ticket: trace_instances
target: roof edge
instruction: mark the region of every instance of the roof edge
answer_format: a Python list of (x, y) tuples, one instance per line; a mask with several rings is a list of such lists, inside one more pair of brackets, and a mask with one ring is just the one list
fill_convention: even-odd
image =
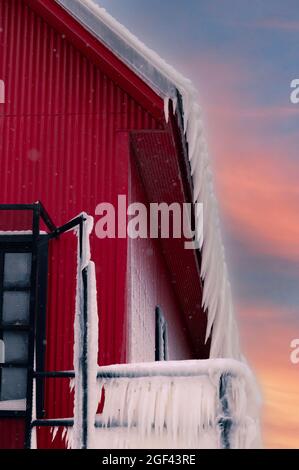
[[(95, 37), (101, 41), (112, 52), (152, 88), (163, 99), (166, 97), (176, 98), (177, 91), (176, 85), (165, 75), (149, 60), (144, 56), (125, 39), (129, 33), (127, 29), (123, 27), (111, 16), (102, 8), (87, 0), (82, 1), (80, 0), (54, 0)], [(105, 18), (104, 22), (99, 16), (99, 10)]]

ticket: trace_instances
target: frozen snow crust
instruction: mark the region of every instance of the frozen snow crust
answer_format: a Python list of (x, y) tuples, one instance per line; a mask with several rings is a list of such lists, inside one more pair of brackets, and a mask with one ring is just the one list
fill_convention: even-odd
[[(103, 412), (95, 417), (96, 426), (91, 434), (89, 448), (222, 448), (226, 446), (233, 448), (256, 448), (260, 446), (259, 423), (259, 406), (260, 400), (251, 371), (246, 365), (236, 360), (211, 359), (205, 360), (173, 361), (105, 366), (98, 369), (97, 387), (94, 391), (99, 402), (105, 389), (105, 398)], [(73, 447), (73, 431), (69, 428), (67, 438), (69, 446)], [(225, 421), (229, 420), (230, 426), (224, 430)]]

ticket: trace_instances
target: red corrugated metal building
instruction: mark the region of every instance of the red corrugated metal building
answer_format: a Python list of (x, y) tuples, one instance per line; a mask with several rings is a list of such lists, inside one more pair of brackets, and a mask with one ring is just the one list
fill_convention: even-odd
[[(77, 240), (72, 231), (51, 239), (36, 253), (31, 241), (32, 217), (41, 206), (35, 202), (40, 200), (57, 227), (61, 226), (83, 211), (94, 216), (97, 223), (96, 206), (103, 201), (117, 205), (118, 195), (125, 195), (128, 202), (191, 202), (192, 187), (179, 106), (167, 123), (164, 116), (164, 100), (132, 68), (71, 13), (62, 2), (51, 0), (0, 0), (0, 79), (5, 92), (0, 104), (0, 159), (1, 165), (0, 210), (0, 319), (1, 341), (5, 348), (5, 357), (0, 365), (0, 448), (23, 448), (28, 424), (28, 385), (26, 379), (31, 343), (35, 338), (36, 360), (41, 371), (63, 371), (73, 369), (74, 320), (76, 284)], [(167, 355), (171, 359), (207, 358), (210, 344), (204, 344), (206, 317), (201, 306), (200, 253), (196, 250), (184, 250), (183, 238), (161, 239), (97, 238), (93, 230), (91, 238), (91, 249), (96, 268), (99, 320), (99, 364), (155, 360), (155, 334), (157, 312), (165, 318), (168, 336)], [(49, 419), (71, 417), (73, 413), (73, 397), (69, 389), (69, 378), (44, 378), (39, 381), (38, 391), (42, 416)], [(50, 427), (37, 427), (37, 446), (43, 448), (64, 447), (65, 443), (58, 435), (52, 443)], [(39, 269), (34, 294), (29, 266), (35, 255), (45, 262)], [(38, 299), (35, 324), (30, 323), (29, 305), (35, 295)]]

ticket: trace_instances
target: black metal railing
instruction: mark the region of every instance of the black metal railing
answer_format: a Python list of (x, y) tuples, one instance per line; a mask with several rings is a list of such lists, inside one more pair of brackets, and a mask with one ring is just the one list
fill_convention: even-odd
[[(36, 426), (54, 426), (58, 425), (69, 426), (74, 420), (54, 419), (42, 419), (41, 392), (46, 378), (72, 378), (76, 375), (74, 371), (45, 371), (43, 366), (44, 362), (43, 353), (35, 344), (36, 328), (38, 321), (37, 315), (39, 294), (38, 290), (39, 286), (37, 280), (39, 265), (39, 244), (44, 243), (59, 237), (66, 232), (75, 228), (79, 227), (79, 259), (82, 260), (83, 226), (85, 219), (83, 213), (60, 227), (56, 226), (42, 203), (38, 202), (31, 204), (0, 204), (0, 228), (2, 232), (1, 239), (5, 239), (5, 232), (14, 231), (14, 236), (19, 232), (26, 232), (25, 238), (30, 241), (32, 248), (32, 257), (30, 283), (31, 287), (29, 319), (28, 360), (26, 364), (27, 372), (26, 411), (20, 413), (25, 419), (25, 433), (24, 448), (31, 448), (31, 440), (32, 428)], [(82, 313), (82, 330), (83, 352), (79, 362), (83, 379), (82, 427), (83, 431), (82, 442), (82, 447), (87, 448), (87, 416), (88, 404), (87, 385), (88, 379), (87, 358), (87, 270), (85, 267), (82, 271), (83, 298)], [(36, 404), (33, 403), (33, 394), (34, 380), (36, 380), (37, 393)], [(37, 419), (32, 420), (34, 405), (36, 409)], [(6, 412), (6, 416), (16, 417), (16, 412), (10, 413)], [(46, 229), (46, 233), (41, 233), (41, 224)], [(35, 347), (36, 349), (36, 367), (34, 363)], [(1, 212), (7, 214), (1, 220)], [(42, 336), (39, 331), (37, 336)], [(45, 328), (45, 320), (42, 327)]]
[[(230, 449), (230, 438), (233, 421), (230, 408), (229, 392), (231, 380), (233, 377), (233, 373), (225, 372), (220, 375), (218, 393), (220, 409), (220, 417), (217, 423), (220, 431), (222, 449)], [(104, 370), (98, 371), (97, 376), (98, 379), (109, 380), (127, 378), (125, 379), (146, 378), (156, 376), (163, 377), (167, 376), (172, 378), (179, 377), (185, 377), (205, 375), (208, 376), (208, 373), (199, 373), (195, 368), (192, 372), (186, 368), (184, 373), (184, 369), (170, 370), (168, 374), (165, 370), (161, 372), (158, 367), (156, 370), (143, 368), (133, 371), (125, 371), (123, 365), (119, 371), (114, 367), (109, 370), (109, 367), (105, 367)], [(116, 427), (124, 427), (124, 424), (114, 420), (104, 424), (102, 423), (100, 418), (98, 416), (95, 421), (95, 428)]]
[[(42, 354), (37, 349), (37, 356), (36, 367), (34, 363), (35, 338), (38, 304), (39, 297), (37, 291), (38, 287), (37, 276), (39, 265), (38, 247), (40, 243), (60, 237), (64, 233), (77, 227), (79, 231), (79, 261), (82, 261), (83, 251), (83, 226), (85, 219), (83, 213), (60, 227), (56, 226), (42, 204), (38, 202), (33, 204), (0, 204), (0, 216), (2, 211), (29, 211), (30, 216), (26, 218), (17, 216), (15, 221), (18, 229), (30, 229), (30, 237), (32, 244), (31, 282), (33, 287), (30, 303), (30, 329), (28, 363), (25, 421), (25, 437), (24, 448), (31, 448), (31, 435), (33, 427), (57, 426), (70, 427), (74, 425), (74, 418), (43, 418), (41, 407), (39, 403), (39, 393), (35, 394), (37, 402), (33, 404), (33, 390), (34, 380), (36, 380), (37, 391), (42, 389), (46, 379), (75, 379), (75, 371), (44, 371)], [(88, 420), (88, 340), (87, 336), (88, 312), (88, 275), (86, 266), (81, 268), (81, 279), (83, 291), (80, 318), (80, 326), (82, 337), (82, 349), (79, 364), (79, 374), (81, 374), (82, 395), (82, 420), (80, 424), (82, 431), (81, 448), (87, 448), (88, 444), (89, 425)], [(232, 373), (221, 373), (219, 384), (219, 401), (222, 415), (217, 424), (220, 430), (222, 448), (230, 448), (230, 437), (233, 424), (228, 396), (228, 392)], [(97, 379), (104, 379), (148, 377), (156, 374), (151, 370), (135, 370), (128, 373), (123, 367), (118, 370), (113, 366), (98, 370)], [(96, 416), (94, 425), (97, 429), (108, 425), (103, 425), (99, 416)], [(123, 427), (123, 423), (111, 421), (107, 427)], [(181, 369), (177, 375), (184, 376), (190, 375), (190, 371)], [(36, 419), (32, 419), (34, 405), (37, 411)], [(168, 375), (164, 370), (163, 374), (157, 368), (156, 375)], [(46, 233), (41, 233), (41, 226), (42, 222), (46, 229)], [(195, 371), (192, 375), (199, 375)]]

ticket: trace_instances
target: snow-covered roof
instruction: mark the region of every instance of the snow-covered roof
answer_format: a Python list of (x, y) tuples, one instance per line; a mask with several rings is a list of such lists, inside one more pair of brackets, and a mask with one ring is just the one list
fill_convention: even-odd
[(171, 98), (176, 106), (177, 89), (182, 97), (184, 126), (188, 149), (193, 185), (193, 201), (203, 203), (204, 213), (204, 218), (202, 244), (202, 258), (201, 275), (204, 280), (203, 303), (208, 312), (208, 323), (206, 337), (208, 338), (213, 327), (210, 357), (228, 357), (239, 358), (240, 354), (237, 330), (233, 308), (231, 291), (220, 230), (216, 198), (214, 194), (212, 176), (210, 168), (208, 152), (203, 130), (201, 110), (198, 103), (197, 92), (190, 80), (184, 77), (140, 41), (129, 31), (102, 8), (91, 0), (55, 0), (67, 11), (86, 29), (132, 69), (139, 76), (160, 96), (164, 99), (166, 119), (168, 119), (168, 102)]

